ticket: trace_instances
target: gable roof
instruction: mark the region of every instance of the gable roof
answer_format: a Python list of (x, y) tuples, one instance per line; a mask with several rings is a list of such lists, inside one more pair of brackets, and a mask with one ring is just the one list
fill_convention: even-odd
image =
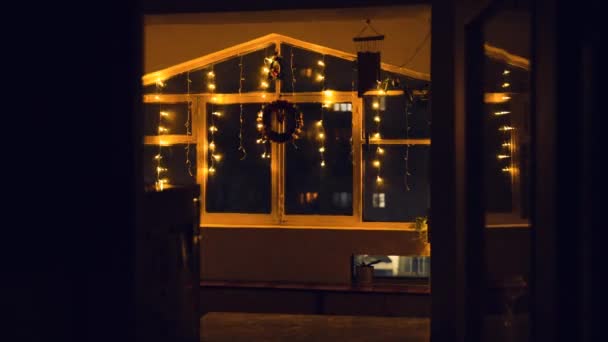
[[(144, 86), (152, 84), (160, 80), (164, 80), (184, 72), (195, 69), (204, 67), (221, 61), (231, 57), (240, 55), (262, 49), (270, 44), (285, 43), (308, 50), (352, 61), (356, 60), (357, 55), (351, 53), (338, 50), (275, 33), (273, 33), (218, 51), (157, 71), (149, 73), (142, 77)], [(381, 69), (391, 72), (422, 80), (430, 80), (430, 75), (405, 68), (385, 63), (381, 63)]]

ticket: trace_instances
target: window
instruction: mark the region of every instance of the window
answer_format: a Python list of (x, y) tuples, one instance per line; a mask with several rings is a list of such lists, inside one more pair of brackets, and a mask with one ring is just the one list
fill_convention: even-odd
[[(282, 36), (278, 43), (272, 34), (266, 43), (261, 40), (222, 51), (167, 69), (170, 75), (160, 73), (144, 76), (147, 114), (144, 126), (146, 134), (146, 184), (154, 189), (200, 183), (202, 198), (201, 226), (255, 227), (371, 228), (409, 229), (417, 217), (426, 215), (429, 206), (428, 165), (430, 121), (425, 101), (413, 101), (410, 90), (424, 92), (425, 82), (383, 70), (382, 77), (404, 85), (391, 88), (387, 92), (369, 91), (363, 98), (357, 97), (355, 56)], [(263, 142), (257, 127), (257, 118), (264, 105), (279, 99), (296, 104), (304, 119), (303, 135), (299, 139), (282, 144)], [(281, 50), (283, 78), (280, 83), (268, 80), (266, 60), (276, 49)], [(401, 72), (398, 67), (382, 66)]]
[(429, 168), (430, 138), (430, 122), (425, 102), (411, 100), (404, 92), (388, 92), (388, 94), (367, 96), (364, 98), (365, 118), (365, 144), (363, 150), (364, 182), (363, 217), (365, 221), (413, 222), (418, 217), (426, 216), (430, 205)]

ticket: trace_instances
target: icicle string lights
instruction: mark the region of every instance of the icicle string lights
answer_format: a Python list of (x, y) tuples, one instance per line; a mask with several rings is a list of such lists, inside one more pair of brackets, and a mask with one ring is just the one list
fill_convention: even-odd
[[(411, 96), (409, 99), (404, 93), (406, 103), (405, 106), (405, 127), (406, 125), (405, 134), (405, 139), (408, 140), (409, 138), (409, 132), (411, 128), (409, 124), (409, 116), (412, 115), (411, 110), (413, 105)], [(410, 191), (409, 180), (408, 176), (411, 176), (409, 169), (409, 158), (410, 144), (406, 144), (405, 154), (404, 158), (405, 162), (405, 169), (404, 180), (406, 191)]]
[[(221, 113), (215, 110), (214, 105), (214, 101), (211, 101), (211, 123), (209, 127), (210, 141), (208, 145), (209, 155), (209, 162), (208, 171), (209, 175), (214, 175), (216, 172), (216, 165), (221, 159), (221, 154), (219, 154), (215, 141), (215, 135), (218, 130), (215, 121), (215, 117), (220, 117)], [(216, 88), (215, 81), (215, 74), (212, 65), (211, 70), (207, 74), (207, 86), (213, 98), (213, 95)]]
[[(381, 139), (381, 133), (380, 135), (382, 117), (381, 119), (380, 100), (379, 96), (375, 96), (372, 104), (372, 108), (374, 111), (374, 115), (373, 120), (376, 126), (376, 129), (372, 136), (373, 139)], [(383, 179), (381, 175), (381, 158), (384, 153), (384, 149), (379, 145), (377, 145), (374, 158), (372, 162), (372, 166), (377, 169), (376, 178), (376, 184), (379, 186), (383, 184)], [(381, 82), (378, 82), (377, 89), (380, 95), (384, 94), (384, 92), (381, 92)]]
[(245, 80), (243, 74), (243, 55), (241, 55), (239, 65), (240, 70), (239, 77), (239, 87), (238, 91), (239, 95), (239, 106), (240, 110), (239, 115), (239, 135), (238, 133), (239, 141), (239, 145), (238, 149), (242, 154), (240, 160), (244, 160), (247, 155), (246, 149), (244, 148), (243, 141), (243, 104), (241, 98), (243, 81)]
[[(504, 134), (504, 141), (501, 145), (501, 151), (497, 154), (497, 158), (499, 162), (504, 160), (509, 166), (502, 166), (501, 170), (506, 173), (511, 173), (514, 171), (514, 167), (512, 165), (512, 155), (513, 151), (512, 146), (512, 131), (516, 128), (509, 125), (502, 125), (498, 130)], [(502, 75), (501, 88), (508, 91), (511, 86), (510, 80), (510, 76), (511, 72), (509, 69), (503, 69)], [(511, 113), (509, 110), (501, 110), (493, 112), (494, 116), (503, 117), (501, 116), (506, 116)], [(511, 96), (503, 96), (503, 100), (505, 100), (505, 103), (509, 103)]]
[[(154, 157), (156, 161), (156, 178), (155, 187), (157, 191), (162, 191), (168, 184), (168, 178), (164, 177), (167, 171), (167, 168), (163, 166), (163, 158), (162, 141), (158, 146), (158, 154)], [(160, 96), (162, 89), (166, 84), (159, 79), (156, 83), (156, 91), (157, 95), (156, 97), (159, 101), (159, 107), (158, 105), (159, 114), (158, 135), (160, 136), (168, 133), (168, 129), (164, 125), (164, 117), (168, 116), (167, 112), (163, 111), (162, 104), (160, 101)]]
[[(263, 148), (263, 153), (259, 156), (263, 159), (270, 159), (271, 156), (268, 150), (270, 142), (266, 140), (261, 130), (260, 130), (263, 125), (264, 124), (260, 122), (263, 116), (263, 111), (265, 106), (266, 105), (262, 104), (260, 110), (257, 114), (257, 129), (260, 134), (256, 140), (256, 144), (261, 144)], [(267, 65), (272, 59), (266, 56), (263, 62), (262, 73), (266, 78), (270, 71), (270, 69)], [(262, 98), (264, 99), (267, 97), (266, 92), (267, 87), (263, 87), (264, 83), (261, 83), (262, 91)], [(264, 55), (267, 56), (268, 54), (268, 50), (267, 46), (264, 50)]]
[[(322, 168), (326, 166), (325, 155), (326, 150), (325, 145), (325, 140), (324, 117), (325, 107), (328, 106), (325, 101), (322, 101), (320, 111), (320, 120), (316, 123), (317, 132), (317, 136), (319, 143), (320, 165)], [(322, 55), (322, 59), (316, 62), (320, 69), (320, 71), (317, 75), (317, 80), (321, 82), (321, 90), (322, 94), (326, 95), (325, 72), (325, 55)]]
[[(187, 119), (185, 124), (186, 132), (187, 137), (192, 135), (191, 127), (192, 107), (192, 103), (190, 95), (190, 88), (192, 81), (190, 78), (190, 73), (188, 70), (187, 75)], [(190, 139), (188, 139), (187, 144), (185, 148), (186, 156), (186, 165), (188, 173), (191, 177), (193, 176), (191, 163), (190, 158)]]

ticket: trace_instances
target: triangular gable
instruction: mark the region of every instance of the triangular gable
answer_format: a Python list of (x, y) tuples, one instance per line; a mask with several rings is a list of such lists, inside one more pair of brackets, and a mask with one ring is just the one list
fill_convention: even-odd
[[(165, 80), (181, 73), (200, 68), (222, 61), (226, 59), (258, 50), (262, 49), (271, 44), (284, 43), (323, 54), (337, 57), (343, 59), (352, 61), (356, 60), (356, 54), (354, 54), (307, 42), (290, 37), (274, 33), (273, 33), (218, 51), (209, 54), (198, 58), (175, 65), (168, 68), (147, 74), (143, 78), (143, 86), (150, 85), (160, 80)], [(430, 75), (405, 68), (385, 63), (380, 63), (383, 70), (421, 80), (430, 80)]]

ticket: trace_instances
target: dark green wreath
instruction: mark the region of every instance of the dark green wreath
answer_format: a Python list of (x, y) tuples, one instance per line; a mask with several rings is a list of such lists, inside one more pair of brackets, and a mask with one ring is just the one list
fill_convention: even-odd
[[(266, 105), (258, 115), (257, 121), (258, 123), (258, 129), (262, 135), (264, 140), (269, 140), (278, 143), (284, 143), (299, 138), (302, 132), (303, 122), (303, 115), (294, 104), (292, 104), (286, 101), (279, 100)], [(280, 133), (272, 130), (271, 127), (273, 114), (278, 116), (277, 119), (281, 123), (289, 117), (293, 117), (293, 120), (287, 120), (286, 132)], [(284, 116), (280, 114), (284, 112)]]

